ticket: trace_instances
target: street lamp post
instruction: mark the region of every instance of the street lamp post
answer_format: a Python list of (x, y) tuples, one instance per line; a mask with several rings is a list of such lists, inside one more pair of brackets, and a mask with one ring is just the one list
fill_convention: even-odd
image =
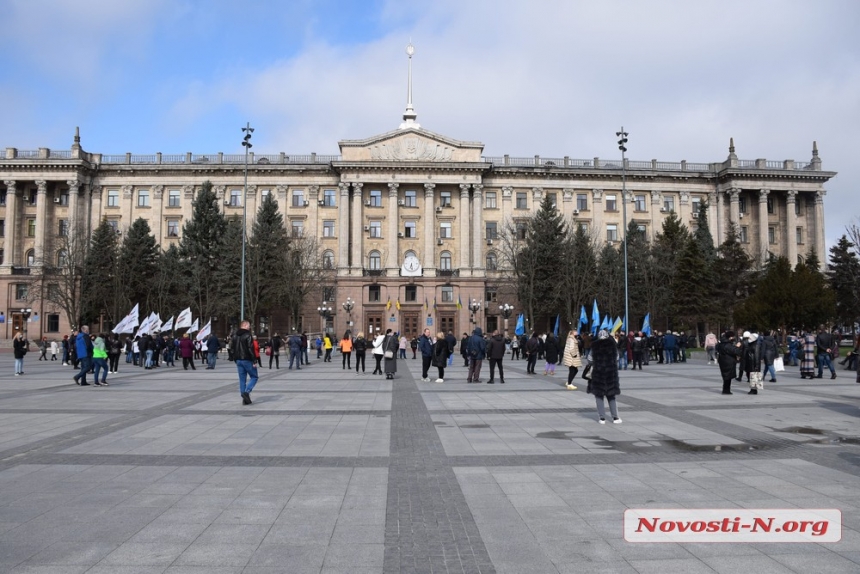
[(28, 327), (27, 327), (29, 319), (32, 313), (32, 308), (23, 308), (20, 310), (23, 320), (23, 329), (24, 339), (28, 341)]
[(342, 305), (343, 309), (347, 312), (349, 317), (348, 320), (348, 327), (351, 328), (353, 324), (352, 319), (351, 313), (355, 306), (355, 302), (348, 296), (346, 300)]
[(626, 160), (625, 153), (627, 149), (628, 134), (622, 126), (620, 131), (615, 134), (619, 137), (619, 149), (622, 153), (622, 207), (623, 229), (623, 249), (624, 271), (624, 302), (625, 306), (624, 325), (624, 336), (630, 330), (629, 319), (629, 297), (628, 274), (628, 244), (627, 221), (627, 212), (626, 208), (627, 202), (626, 179)]
[(506, 303), (499, 306), (500, 313), (501, 313), (504, 319), (504, 337), (507, 338), (508, 321), (514, 309), (513, 305)]
[(322, 325), (322, 333), (326, 333), (326, 321), (327, 317), (331, 314), (332, 308), (326, 305), (326, 302), (323, 302), (317, 309), (321, 317)]
[(477, 314), (481, 308), (481, 303), (474, 299), (473, 298), (468, 306), (472, 314), (472, 323), (477, 326), (478, 321), (477, 320)]
[(252, 146), (250, 142), (251, 136), (254, 130), (248, 121), (245, 127), (241, 128), (244, 134), (242, 145), (245, 149), (244, 176), (244, 186), (242, 202), (243, 211), (242, 220), (242, 244), (241, 269), (240, 322), (245, 320), (245, 278), (246, 256), (246, 242), (247, 196), (248, 186), (247, 182), (248, 178), (248, 161), (249, 151)]

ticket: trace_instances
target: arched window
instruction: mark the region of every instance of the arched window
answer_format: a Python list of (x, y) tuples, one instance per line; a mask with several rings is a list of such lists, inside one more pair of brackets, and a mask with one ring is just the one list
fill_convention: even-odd
[(452, 270), (451, 254), (447, 251), (442, 251), (440, 258), (440, 270)]
[(377, 251), (371, 251), (369, 255), (369, 269), (374, 270), (381, 270), (381, 254)]
[(404, 257), (404, 258), (412, 256), (415, 257), (417, 257), (416, 253), (414, 251), (410, 250), (409, 250), (405, 252)]
[(323, 269), (334, 269), (334, 254), (332, 250), (328, 250), (323, 253)]
[(34, 250), (28, 250), (25, 255), (26, 266), (31, 267), (35, 265), (35, 254)]
[(65, 249), (60, 249), (57, 253), (57, 267), (63, 268), (67, 266), (68, 260), (67, 253)]
[(497, 258), (495, 252), (489, 252), (486, 257), (486, 270), (495, 270), (498, 268), (497, 263)]

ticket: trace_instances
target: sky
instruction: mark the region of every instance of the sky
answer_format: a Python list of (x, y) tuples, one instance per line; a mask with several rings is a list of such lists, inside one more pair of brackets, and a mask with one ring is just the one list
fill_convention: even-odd
[(855, 0), (639, 0), (436, 0), (429, 2), (374, 0), (0, 0), (5, 33), (0, 34), (0, 147), (69, 149), (78, 125), (84, 150), (100, 153), (243, 153), (241, 126), (252, 124), (255, 153), (337, 154), (340, 139), (362, 139), (398, 128), (406, 105), (407, 43), (413, 43), (413, 104), (422, 128), (456, 139), (483, 142), (486, 156), (617, 158), (616, 133), (622, 125), (630, 133), (627, 156), (632, 160), (713, 162), (725, 160), (731, 136), (739, 159), (810, 160), (813, 141), (817, 141), (824, 170), (839, 172), (826, 186), (825, 213), (829, 246), (851, 225), (860, 223), (857, 196), (860, 168), (852, 142), (860, 122), (860, 3)]

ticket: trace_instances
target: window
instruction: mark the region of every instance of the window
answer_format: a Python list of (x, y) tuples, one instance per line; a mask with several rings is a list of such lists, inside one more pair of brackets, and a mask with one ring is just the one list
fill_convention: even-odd
[(369, 206), (374, 207), (382, 207), (382, 194), (381, 190), (370, 190)]
[(495, 253), (491, 252), (486, 255), (486, 270), (497, 270), (497, 259)]
[(409, 238), (413, 238), (417, 237), (417, 226), (415, 221), (406, 221), (404, 229), (404, 237)]
[(5, 235), (5, 220), (0, 220), (0, 237), (4, 237)]
[(647, 238), (647, 229), (646, 225), (642, 224), (636, 224), (636, 229), (640, 232)]
[(774, 199), (772, 196), (768, 196), (767, 199), (767, 213), (770, 214), (774, 214), (775, 212), (775, 204)]
[(634, 195), (634, 210), (637, 211), (644, 212), (646, 209), (646, 199), (645, 195)]
[(803, 228), (801, 227), (797, 227), (796, 230), (796, 242), (798, 245), (803, 244)]
[(406, 285), (405, 288), (405, 302), (417, 302), (417, 285)]
[(440, 258), (440, 269), (445, 270), (451, 270), (452, 268), (451, 254), (447, 251), (442, 251)]
[(267, 197), (271, 194), (271, 190), (269, 189), (264, 189), (262, 190), (261, 191), (261, 200), (264, 201), (265, 201)]
[(746, 198), (744, 197), (739, 197), (738, 204), (739, 208), (739, 212), (745, 214), (747, 211), (747, 205)]
[(323, 220), (323, 237), (335, 237), (335, 220)]
[(618, 233), (616, 224), (607, 224), (607, 241), (612, 242), (618, 241)]
[(335, 301), (336, 294), (335, 287), (331, 286), (323, 286), (323, 301), (328, 302)]
[(691, 205), (692, 213), (697, 214), (698, 214), (701, 206), (701, 198), (697, 197), (693, 197), (691, 201)]
[(29, 203), (30, 206), (35, 206), (37, 203), (38, 194), (38, 190), (36, 189), (31, 189), (28, 195)]
[(167, 237), (179, 237), (179, 220), (172, 219), (167, 221)]
[(674, 197), (670, 196), (664, 196), (663, 201), (663, 210), (667, 212), (673, 212), (675, 209), (675, 204)]
[(30, 237), (35, 237), (36, 233), (36, 220), (34, 219), (27, 219), (27, 236)]
[(368, 292), (368, 302), (381, 302), (381, 287), (378, 285), (370, 285)]
[(59, 196), (60, 200), (59, 205), (64, 206), (68, 206), (69, 204), (69, 196), (67, 191), (63, 191)]
[(63, 237), (68, 236), (69, 228), (68, 220), (60, 219), (58, 222), (58, 235)]
[(107, 203), (107, 207), (119, 207), (119, 190), (113, 189), (108, 190)]
[(443, 207), (451, 207), (452, 203), (451, 202), (451, 191), (440, 191), (440, 205)]
[(233, 207), (237, 207), (242, 206), (241, 200), (241, 196), (242, 190), (238, 189), (232, 189), (230, 191), (229, 206)]
[(776, 230), (775, 226), (769, 226), (768, 229), (768, 240), (769, 244), (775, 244), (776, 242)]
[(486, 235), (486, 239), (491, 240), (497, 239), (498, 235), (497, 222), (491, 222), (487, 221), (489, 222), (485, 222)]
[(59, 320), (60, 318), (59, 314), (47, 314), (47, 323), (46, 332), (59, 332)]
[(440, 238), (452, 238), (452, 222), (440, 222)]
[(24, 283), (25, 284), (16, 284), (15, 289), (16, 296), (16, 300), (26, 300), (28, 296), (28, 284)]
[(57, 267), (61, 268), (65, 268), (68, 263), (68, 258), (66, 250), (61, 249), (57, 253)]
[(801, 215), (801, 201), (802, 203), (801, 197), (797, 196), (795, 200), (795, 215), (797, 216)]
[(522, 240), (526, 238), (528, 228), (526, 223), (522, 222), (518, 222), (516, 225), (516, 235), (517, 239)]
[(371, 251), (369, 255), (369, 269), (374, 270), (381, 270), (381, 254), (377, 251)]
[(180, 207), (180, 189), (170, 189), (168, 192), (168, 207)]
[(336, 207), (336, 190), (332, 189), (325, 189), (324, 192), (323, 205), (327, 207)]
[(557, 199), (557, 193), (552, 192), (554, 193), (547, 193), (546, 197), (548, 198), (552, 206), (556, 209), (558, 208)]
[(303, 236), (303, 220), (291, 220), (291, 237), (298, 238)]
[(4, 249), (0, 248), (0, 263), (1, 265), (4, 261), (4, 256), (5, 252)]
[(5, 190), (0, 190), (0, 206), (6, 206), (7, 190), (3, 189)]
[(145, 189), (138, 190), (138, 207), (149, 207), (150, 203), (149, 190)]
[(332, 250), (328, 250), (323, 253), (323, 269), (334, 269), (334, 254)]
[(33, 249), (29, 250), (25, 253), (25, 264), (27, 267), (31, 267), (35, 265), (35, 253)]
[(528, 207), (527, 200), (527, 196), (526, 192), (516, 192), (516, 202), (515, 209), (527, 209)]
[(576, 210), (583, 211), (588, 210), (588, 203), (587, 194), (576, 194)]
[(304, 198), (304, 191), (301, 189), (293, 189), (292, 192), (291, 207), (303, 207), (305, 199)]
[(441, 286), (441, 303), (451, 303), (454, 301), (453, 292), (453, 286)]
[(413, 190), (408, 190), (404, 192), (404, 206), (411, 207), (417, 207), (417, 192)]
[(617, 195), (605, 195), (605, 211), (610, 211), (612, 212), (617, 211)]
[(118, 225), (118, 220), (110, 219), (112, 220), (108, 220), (108, 224), (113, 228), (114, 232), (118, 234), (120, 233)]
[(381, 231), (382, 227), (382, 221), (371, 221), (369, 226), (370, 236), (372, 238), (382, 238), (382, 233)]
[(497, 208), (497, 192), (487, 192), (485, 196), (485, 208), (492, 209)]
[(739, 241), (742, 243), (747, 244), (749, 243), (748, 232), (748, 227), (746, 226), (741, 226), (740, 228), (739, 237)]
[(589, 229), (588, 223), (586, 222), (579, 222), (578, 224), (580, 229), (586, 234), (588, 233)]
[(498, 302), (498, 294), (496, 289), (489, 289), (489, 288), (485, 290), (485, 301), (492, 303)]

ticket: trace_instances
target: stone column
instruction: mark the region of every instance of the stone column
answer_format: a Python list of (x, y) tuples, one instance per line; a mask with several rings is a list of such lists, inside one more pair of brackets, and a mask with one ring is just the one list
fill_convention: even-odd
[[(350, 268), (355, 270), (355, 274), (361, 276), (364, 258), (363, 240), (365, 236), (363, 232), (364, 221), (363, 218), (363, 200), (362, 193), (363, 183), (352, 183), (353, 188), (351, 226), (351, 255)], [(337, 239), (340, 241), (348, 241), (347, 237)]]
[[(151, 188), (153, 193), (152, 198), (152, 216), (150, 221), (152, 233), (155, 238), (158, 245), (164, 244), (163, 220), (162, 222), (163, 205), (164, 185), (153, 185)], [(101, 206), (101, 188), (99, 188), (99, 201), (95, 202), (96, 190), (94, 187), (93, 192), (94, 199), (93, 204)], [(94, 219), (94, 225), (98, 225), (97, 220), (97, 215), (94, 207), (93, 221)], [(250, 229), (251, 224), (249, 221), (248, 228)]]
[(88, 234), (93, 232), (99, 224), (100, 226), (103, 206), (102, 199), (103, 188), (100, 186), (93, 186), (90, 191), (91, 195), (91, 202), (90, 200), (91, 210), (90, 225), (88, 230)]
[[(502, 211), (501, 216), (499, 219), (501, 225), (503, 225), (513, 217), (512, 199), (513, 195), (513, 187), (507, 186), (502, 188)], [(501, 228), (499, 232), (503, 231)]]
[(339, 195), (337, 207), (339, 228), (338, 235), (338, 247), (339, 245), (337, 267), (340, 274), (344, 274), (348, 268), (349, 264), (349, 244), (348, 240), (349, 234), (349, 183), (342, 182), (338, 184), (339, 190)]
[(483, 184), (474, 184), (473, 187), (472, 218), (473, 216), (472, 231), (473, 246), (472, 253), (472, 267), (473, 271), (472, 276), (476, 275), (475, 270), (485, 268), (485, 263), (483, 255), (484, 251), (483, 236)]
[(730, 198), (729, 223), (736, 226), (738, 235), (740, 234), (740, 219), (739, 202), (740, 188), (731, 188), (727, 193), (729, 194)]
[(2, 263), (2, 267), (7, 268), (11, 268), (14, 264), (16, 260), (16, 254), (19, 222), (17, 189), (15, 180), (5, 180), (4, 183), (7, 188), (5, 226), (5, 255)]
[[(469, 226), (470, 228), (469, 207), (469, 184), (460, 184), (459, 227), (458, 233), (459, 237), (459, 259), (456, 265), (463, 272), (470, 267)], [(482, 230), (475, 230), (477, 234)]]
[(47, 204), (47, 182), (44, 180), (36, 180), (37, 190), (36, 229), (35, 248), (35, 258), (36, 264), (41, 266), (46, 265), (52, 266), (54, 263), (53, 258), (46, 251), (47, 246), (46, 239), (48, 237)]
[(424, 214), (424, 250), (422, 263), (422, 267), (427, 271), (435, 270), (436, 266), (435, 253), (435, 234), (434, 230), (435, 222), (435, 207), (434, 203), (435, 191), (435, 183), (425, 183)]
[(603, 204), (603, 189), (592, 189), (592, 231), (598, 239), (601, 245), (606, 242), (607, 235), (606, 231), (603, 227), (603, 213), (604, 209)]
[(762, 264), (767, 260), (767, 255), (769, 247), (767, 200), (770, 190), (768, 189), (760, 189), (760, 193), (758, 209), (759, 241), (759, 259)]
[(824, 224), (823, 201), (827, 190), (821, 189), (815, 192), (814, 208), (815, 228), (816, 237), (815, 242), (815, 248), (822, 270), (826, 266), (825, 233)]
[(660, 209), (661, 209), (663, 200), (662, 193), (658, 190), (650, 190), (651, 200), (651, 239), (655, 238), (658, 232), (662, 232), (662, 222)]
[(288, 187), (285, 185), (278, 185), (275, 187), (275, 191), (276, 195), (275, 198), (278, 204), (278, 208), (280, 212), (284, 217), (285, 222), (286, 224), (286, 219), (288, 196), (287, 197)]
[(797, 264), (797, 258), (796, 223), (796, 212), (795, 214), (797, 190), (787, 189), (786, 208), (786, 223), (787, 229), (785, 235), (786, 248), (784, 252), (792, 268)]
[[(398, 214), (398, 203), (397, 205), (399, 183), (389, 183), (388, 212), (388, 229), (386, 261), (385, 267), (394, 272), (398, 266), (398, 231), (399, 227)], [(393, 273), (394, 277), (398, 274)]]
[(562, 188), (562, 195), (563, 196), (562, 203), (562, 213), (565, 221), (570, 221), (574, 209), (573, 205), (574, 191), (572, 188)]
[(66, 182), (69, 187), (68, 198), (67, 221), (68, 219), (68, 231), (71, 238), (76, 238), (76, 230), (79, 223), (78, 219), (79, 205), (79, 195), (80, 181), (76, 180), (69, 180)]

